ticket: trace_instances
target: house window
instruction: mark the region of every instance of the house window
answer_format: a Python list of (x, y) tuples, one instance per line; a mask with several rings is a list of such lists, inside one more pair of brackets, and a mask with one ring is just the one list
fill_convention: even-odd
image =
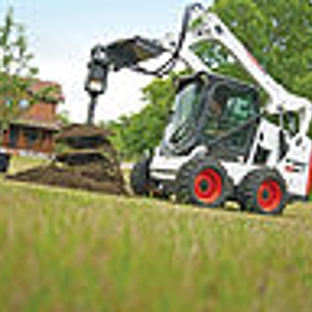
[(29, 147), (30, 147), (34, 146), (37, 142), (39, 138), (39, 132), (33, 129), (28, 129), (24, 131), (24, 136), (26, 141), (26, 145)]
[(18, 129), (13, 127), (12, 127), (9, 132), (9, 147), (14, 148), (18, 147), (17, 146), (18, 140)]

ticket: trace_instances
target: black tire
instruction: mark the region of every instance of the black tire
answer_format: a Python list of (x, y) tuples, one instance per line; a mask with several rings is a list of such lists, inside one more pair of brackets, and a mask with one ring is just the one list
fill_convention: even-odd
[(150, 159), (146, 158), (142, 159), (142, 160), (135, 164), (131, 172), (130, 177), (130, 185), (132, 190), (135, 195), (144, 196), (149, 196), (151, 184), (149, 172)]
[(224, 205), (227, 199), (233, 195), (233, 182), (222, 165), (214, 159), (201, 157), (198, 157), (191, 160), (180, 168), (175, 181), (176, 187), (175, 191), (176, 199), (179, 202), (189, 204), (194, 204), (203, 207), (218, 207)]
[(171, 194), (168, 190), (159, 188), (156, 182), (152, 181), (151, 182), (151, 188), (150, 186), (151, 196), (154, 198), (162, 200), (169, 200), (171, 196)]
[(4, 153), (0, 152), (0, 173), (7, 173), (9, 168), (10, 163), (11, 155)]
[(236, 197), (241, 206), (242, 210), (268, 215), (277, 215), (282, 213), (287, 204), (288, 200), (287, 189), (285, 181), (278, 171), (270, 169), (258, 169), (246, 175), (246, 176), (238, 187)]

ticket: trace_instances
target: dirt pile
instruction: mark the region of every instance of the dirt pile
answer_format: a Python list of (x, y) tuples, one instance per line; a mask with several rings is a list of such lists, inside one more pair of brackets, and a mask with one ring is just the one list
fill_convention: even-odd
[(56, 138), (57, 142), (63, 145), (64, 151), (56, 156), (52, 162), (47, 166), (34, 168), (8, 177), (10, 179), (27, 182), (70, 188), (75, 188), (112, 194), (126, 194), (126, 188), (116, 152), (112, 146), (108, 138), (110, 134), (107, 130), (100, 129), (92, 126), (80, 125), (72, 125), (65, 128)]

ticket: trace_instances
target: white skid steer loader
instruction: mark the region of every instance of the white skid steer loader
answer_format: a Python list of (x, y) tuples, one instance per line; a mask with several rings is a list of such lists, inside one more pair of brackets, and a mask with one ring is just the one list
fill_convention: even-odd
[[(181, 59), (193, 69), (194, 74), (179, 80), (176, 90), (176, 96), (170, 120), (165, 130), (162, 141), (149, 157), (145, 157), (134, 166), (131, 175), (131, 185), (135, 195), (145, 195), (156, 194), (162, 197), (174, 196), (178, 202), (193, 204), (204, 207), (216, 207), (224, 205), (227, 200), (236, 200), (242, 209), (268, 215), (280, 214), (290, 200), (307, 198), (312, 188), (312, 143), (307, 135), (312, 115), (312, 106), (308, 100), (290, 93), (267, 74), (254, 58), (217, 15), (203, 9), (198, 3), (187, 7), (179, 40), (175, 43), (168, 39), (161, 41), (152, 41), (138, 37), (131, 39), (118, 41), (107, 46), (98, 46), (93, 49), (86, 89), (93, 96), (89, 111), (90, 121), (94, 113), (95, 98), (105, 90), (108, 69), (118, 70), (126, 67), (142, 73), (162, 76), (170, 72), (178, 60)], [(260, 106), (258, 89), (244, 82), (210, 73), (205, 63), (190, 49), (193, 44), (204, 41), (215, 41), (223, 45), (239, 62), (265, 92), (270, 100), (265, 106)], [(171, 58), (162, 66), (153, 72), (138, 66), (139, 63), (171, 50)], [(266, 119), (268, 115), (279, 117), (277, 124)]]

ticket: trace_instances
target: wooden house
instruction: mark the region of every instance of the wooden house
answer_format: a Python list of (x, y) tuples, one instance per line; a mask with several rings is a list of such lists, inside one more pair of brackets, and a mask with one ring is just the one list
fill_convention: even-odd
[(27, 90), (18, 100), (19, 105), (21, 108), (21, 112), (17, 118), (11, 124), (8, 131), (5, 134), (3, 142), (3, 147), (14, 153), (44, 154), (47, 155), (54, 153), (54, 141), (53, 136), (58, 131), (60, 126), (57, 119), (57, 105), (64, 100), (61, 87), (58, 83), (35, 80), (29, 85)]

